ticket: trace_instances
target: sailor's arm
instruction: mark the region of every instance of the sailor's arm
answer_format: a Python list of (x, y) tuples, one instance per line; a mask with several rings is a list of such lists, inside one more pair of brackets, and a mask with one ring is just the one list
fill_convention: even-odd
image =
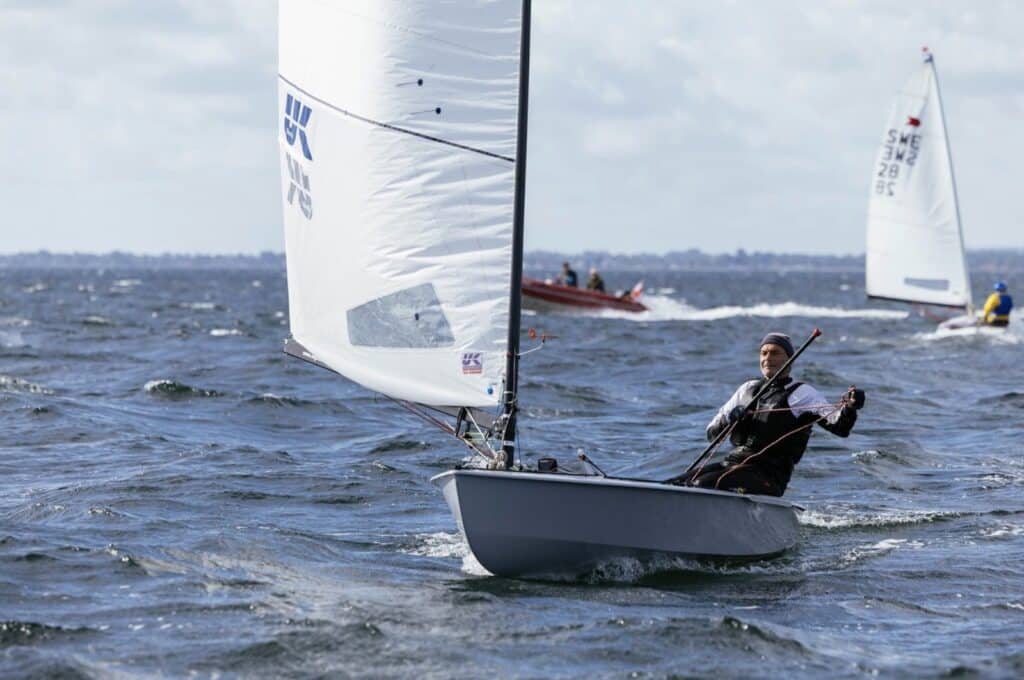
[(730, 425), (729, 414), (734, 411), (737, 407), (745, 405), (750, 399), (744, 399), (750, 391), (751, 385), (755, 385), (759, 381), (748, 381), (740, 386), (723, 406), (718, 411), (706, 428), (706, 436), (708, 441), (712, 441), (726, 428)]
[(982, 318), (985, 319), (1000, 305), (1000, 296), (996, 293), (992, 293), (986, 300), (985, 304), (982, 311)]
[(818, 422), (823, 428), (840, 437), (848, 437), (857, 419), (857, 410), (863, 406), (864, 400), (864, 391), (853, 388), (844, 396), (843, 403), (838, 409), (832, 404), (828, 403), (822, 394), (812, 387), (806, 384), (800, 386), (791, 396), (789, 400), (793, 415), (798, 418), (805, 413), (811, 413), (821, 418)]

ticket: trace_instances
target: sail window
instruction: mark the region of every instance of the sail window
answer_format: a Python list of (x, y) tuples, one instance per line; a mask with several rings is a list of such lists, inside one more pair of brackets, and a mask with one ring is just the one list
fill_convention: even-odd
[(932, 279), (910, 278), (904, 278), (905, 285), (932, 290), (944, 291), (949, 290), (950, 284), (949, 279)]
[(449, 347), (454, 345), (454, 338), (433, 284), (425, 283), (372, 300), (348, 311), (347, 316), (349, 340), (352, 345), (387, 348), (428, 348)]

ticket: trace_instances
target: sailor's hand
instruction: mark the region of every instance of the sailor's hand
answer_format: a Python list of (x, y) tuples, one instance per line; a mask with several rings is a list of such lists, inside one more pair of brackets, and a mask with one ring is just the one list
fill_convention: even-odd
[(866, 395), (864, 390), (851, 386), (844, 397), (844, 401), (854, 409), (859, 411), (865, 404)]
[(749, 415), (745, 406), (736, 406), (727, 414), (726, 419), (728, 424), (732, 424), (739, 423)]

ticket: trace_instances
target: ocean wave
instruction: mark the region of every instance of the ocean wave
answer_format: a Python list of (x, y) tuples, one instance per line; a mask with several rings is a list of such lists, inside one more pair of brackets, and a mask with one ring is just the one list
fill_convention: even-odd
[(642, 301), (649, 309), (645, 312), (635, 313), (613, 310), (603, 310), (593, 315), (608, 318), (618, 318), (644, 322), (659, 321), (715, 321), (743, 317), (761, 317), (772, 318), (795, 317), (820, 318), (856, 318), (878, 320), (891, 320), (908, 318), (909, 312), (870, 308), (852, 309), (807, 305), (795, 302), (765, 303), (748, 306), (724, 306), (705, 309), (697, 309), (682, 301), (668, 297), (656, 296), (644, 296)]
[(205, 397), (214, 397), (221, 396), (218, 391), (193, 387), (186, 384), (167, 379), (149, 380), (144, 386), (144, 391), (151, 394), (169, 397), (190, 397), (194, 396)]
[(242, 331), (238, 329), (234, 329), (214, 328), (209, 331), (209, 334), (214, 337), (218, 337), (237, 336), (243, 335)]
[(0, 331), (0, 347), (9, 348), (20, 348), (25, 346), (26, 344), (21, 333), (17, 331)]
[(920, 541), (897, 538), (889, 538), (870, 544), (856, 547), (846, 552), (840, 560), (841, 566), (847, 567), (853, 564), (875, 557), (887, 554), (899, 549), (917, 549), (925, 545)]
[(436, 532), (417, 535), (412, 546), (402, 550), (407, 554), (436, 558), (461, 560), (461, 571), (467, 575), (476, 576), (491, 576), (490, 572), (478, 562), (460, 533)]
[(225, 309), (222, 306), (214, 302), (202, 301), (204, 302), (191, 302), (181, 303), (180, 307), (197, 311), (208, 311)]
[(971, 340), (978, 340), (997, 344), (1016, 345), (1024, 343), (1024, 331), (1019, 332), (1022, 324), (1012, 324), (1008, 328), (988, 327), (970, 327), (954, 329), (947, 329), (939, 328), (931, 332), (918, 333), (913, 336), (917, 341), (928, 342), (947, 341), (952, 339)]
[(19, 645), (37, 644), (50, 641), (58, 638), (96, 632), (96, 630), (88, 627), (66, 627), (58, 625), (50, 625), (30, 621), (8, 620), (0, 620), (0, 647)]
[(55, 394), (54, 390), (42, 386), (22, 379), (0, 375), (0, 391), (18, 392), (35, 394), (50, 395)]
[(21, 328), (30, 326), (32, 323), (30, 320), (14, 316), (15, 317), (0, 317), (0, 327), (12, 327)]
[(927, 523), (954, 519), (962, 516), (966, 513), (951, 511), (932, 511), (898, 510), (867, 512), (862, 512), (847, 510), (838, 510), (834, 512), (809, 510), (799, 514), (798, 518), (800, 523), (807, 526), (827, 529), (870, 528)]
[(98, 315), (91, 315), (84, 317), (81, 321), (82, 325), (89, 326), (112, 326), (116, 323), (111, 319)]
[(414, 537), (414, 544), (405, 550), (406, 554), (440, 558), (463, 558), (470, 553), (468, 546), (462, 538), (461, 533), (436, 532), (432, 533), (419, 534)]
[(263, 403), (278, 406), (292, 406), (309, 405), (313, 403), (299, 398), (283, 396), (268, 392), (250, 398), (248, 402), (255, 403)]
[[(726, 616), (721, 619), (718, 629), (735, 634), (740, 634), (744, 637), (755, 639), (755, 643), (767, 643), (770, 647), (778, 648), (785, 648), (787, 656), (794, 653), (808, 655), (812, 652), (801, 642), (793, 638), (782, 635), (769, 628), (764, 624), (756, 624), (731, 616)], [(749, 647), (749, 641), (745, 646)]]
[(1008, 538), (1012, 538), (1020, 536), (1024, 533), (1024, 526), (1017, 524), (1004, 524), (994, 527), (989, 527), (982, 529), (979, 535), (981, 538), (990, 540)]

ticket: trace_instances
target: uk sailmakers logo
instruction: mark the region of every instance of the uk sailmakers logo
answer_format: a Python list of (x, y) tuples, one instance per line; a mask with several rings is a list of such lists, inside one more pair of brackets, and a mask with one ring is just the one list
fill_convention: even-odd
[(482, 353), (477, 352), (475, 353), (462, 353), (462, 373), (467, 375), (482, 374), (483, 366), (483, 358)]
[[(295, 95), (287, 93), (283, 123), (285, 139), (290, 147), (298, 147), (296, 151), (301, 151), (301, 157), (310, 162), (314, 161), (307, 131), (307, 126), (313, 113), (312, 109)], [(313, 214), (313, 205), (309, 175), (304, 168), (297, 152), (295, 156), (286, 151), (286, 158), (290, 182), (287, 199), (289, 205), (297, 204), (302, 213), (307, 219), (311, 219)]]

